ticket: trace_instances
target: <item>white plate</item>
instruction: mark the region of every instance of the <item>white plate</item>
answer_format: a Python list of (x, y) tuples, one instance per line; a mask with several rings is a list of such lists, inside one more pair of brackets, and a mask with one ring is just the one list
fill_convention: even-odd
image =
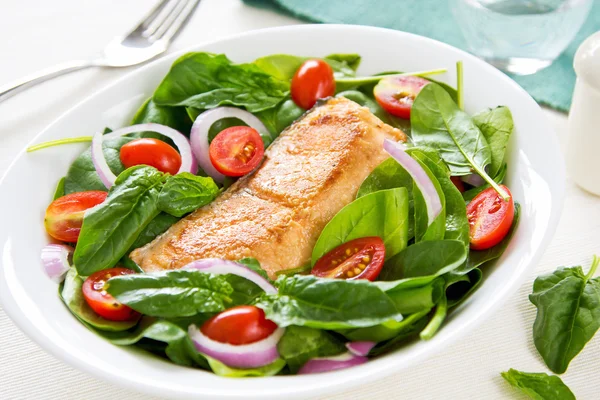
[[(473, 113), (487, 107), (507, 104), (513, 113), (516, 129), (510, 144), (507, 184), (522, 207), (521, 221), (509, 248), (495, 267), (486, 267), (485, 280), (479, 290), (457, 309), (434, 338), (427, 342), (417, 342), (359, 367), (320, 375), (235, 379), (227, 379), (199, 370), (181, 367), (131, 348), (114, 346), (89, 331), (73, 317), (59, 299), (56, 285), (45, 276), (40, 268), (39, 251), (48, 241), (43, 226), (43, 216), (58, 180), (65, 174), (70, 163), (86, 147), (75, 145), (58, 147), (30, 154), (20, 153), (0, 183), (0, 298), (7, 313), (21, 329), (46, 350), (70, 364), (108, 381), (151, 394), (179, 398), (254, 399), (295, 399), (340, 390), (397, 372), (444, 350), (452, 340), (458, 340), (493, 313), (516, 289), (541, 256), (555, 230), (563, 202), (564, 172), (562, 158), (554, 132), (538, 106), (526, 92), (504, 74), (469, 54), (433, 40), (401, 32), (368, 27), (327, 25), (304, 25), (256, 31), (188, 49), (224, 53), (234, 61), (243, 62), (274, 53), (286, 53), (308, 56), (322, 56), (332, 53), (359, 53), (364, 58), (358, 74), (366, 74), (389, 70), (415, 71), (447, 67), (450, 73), (436, 77), (454, 85), (454, 65), (457, 60), (464, 61), (466, 111)], [(77, 105), (36, 137), (34, 143), (73, 136), (88, 135), (107, 126), (114, 128), (125, 125), (145, 98), (149, 97), (181, 52), (156, 61), (135, 71)]]

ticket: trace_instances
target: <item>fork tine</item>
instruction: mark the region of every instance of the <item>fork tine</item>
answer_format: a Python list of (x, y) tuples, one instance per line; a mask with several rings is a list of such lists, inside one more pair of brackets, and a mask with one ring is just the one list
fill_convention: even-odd
[(139, 23), (136, 27), (132, 29), (131, 33), (136, 32), (140, 32), (140, 33), (144, 32), (147, 28), (156, 18), (171, 0), (162, 0), (151, 10), (146, 15)]
[(145, 28), (141, 33), (143, 37), (148, 38), (152, 41), (152, 37), (165, 23), (168, 19), (171, 14), (177, 10), (180, 5), (181, 0), (166, 0), (167, 2), (157, 15)]
[(173, 12), (161, 27), (151, 39), (169, 42), (174, 39), (184, 26), (186, 25), (194, 11), (200, 0), (184, 0), (183, 3), (184, 7), (180, 8), (178, 13)]

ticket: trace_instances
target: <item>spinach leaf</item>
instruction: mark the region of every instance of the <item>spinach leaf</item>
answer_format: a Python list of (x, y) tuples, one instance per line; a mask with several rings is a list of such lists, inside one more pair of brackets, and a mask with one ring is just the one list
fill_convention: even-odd
[(321, 233), (313, 249), (312, 258), (312, 265), (322, 256), (334, 248), (351, 240), (363, 237), (378, 236), (383, 240), (386, 248), (386, 258), (390, 258), (401, 251), (407, 245), (408, 199), (408, 191), (402, 187), (374, 192), (359, 198), (346, 206), (335, 215), (325, 227)]
[(280, 103), (275, 107), (259, 112), (255, 114), (270, 132), (273, 139), (277, 137), (281, 132), (302, 116), (305, 112), (305, 110), (296, 105), (288, 96)]
[(336, 94), (336, 97), (343, 97), (353, 101), (362, 106), (369, 108), (369, 110), (383, 122), (391, 126), (400, 127), (396, 120), (381, 107), (375, 100), (364, 93), (360, 91), (356, 90), (348, 90)]
[(508, 107), (504, 106), (500, 106), (493, 109), (487, 109), (473, 116), (473, 121), (486, 139), (491, 152), (491, 162), (488, 171), (489, 175), (495, 177), (504, 163), (505, 153), (507, 144), (514, 127), (512, 115)]
[[(156, 123), (168, 126), (189, 137), (192, 121), (183, 107), (168, 107), (157, 105), (151, 98), (146, 101), (136, 113), (130, 125), (146, 123)], [(155, 132), (138, 132), (129, 136), (135, 137), (154, 138), (165, 140), (165, 137)]]
[(430, 219), (427, 210), (427, 206), (424, 198), (415, 181), (413, 181), (413, 189), (412, 191), (414, 204), (415, 238), (415, 242), (430, 240), (438, 240), (444, 238), (446, 229), (446, 211), (445, 196), (441, 186), (437, 179), (426, 164), (415, 158), (415, 159), (423, 169), (430, 179), (434, 186), (441, 202), (441, 210), (438, 216), (430, 223)]
[(443, 88), (436, 84), (427, 84), (420, 92), (416, 98), (411, 110), (412, 139), (419, 145), (424, 145), (439, 151), (442, 157), (448, 165), (453, 175), (465, 175), (476, 172), (499, 192), (503, 192), (485, 171), (485, 167), (491, 163), (491, 150), (484, 136), (472, 120), (466, 113), (459, 109), (457, 105)]
[(378, 280), (391, 281), (407, 278), (426, 276), (440, 276), (457, 268), (463, 264), (467, 258), (467, 252), (466, 248), (462, 242), (457, 240), (438, 240), (434, 241), (425, 241), (416, 243), (408, 247), (388, 261), (378, 277)]
[(169, 72), (154, 93), (153, 100), (156, 104), (163, 106), (184, 106), (199, 109), (208, 109), (223, 105), (231, 105), (244, 107), (251, 112), (257, 112), (276, 106), (287, 94), (289, 90), (289, 83), (276, 79), (262, 70), (254, 64), (234, 64), (224, 55), (218, 55), (201, 52), (192, 52), (184, 55), (174, 62)]
[(348, 75), (352, 75), (358, 68), (361, 62), (361, 56), (357, 54), (337, 53), (326, 55), (325, 60), (333, 67), (331, 68), (336, 68), (340, 71), (342, 71), (342, 68), (337, 66), (333, 61), (336, 61), (342, 64), (352, 70), (352, 73), (348, 72)]
[[(491, 187), (488, 183), (468, 190), (462, 193), (463, 198), (467, 204), (476, 196), (483, 191)], [(499, 184), (503, 183), (507, 172), (507, 165), (508, 164), (504, 163), (497, 174), (494, 178), (494, 181)]]
[(286, 361), (292, 373), (296, 373), (306, 362), (315, 357), (324, 357), (337, 355), (346, 351), (346, 346), (335, 337), (326, 331), (300, 326), (289, 326), (280, 340), (277, 347), (280, 357)]
[(290, 277), (280, 276), (276, 282), (279, 290), (278, 294), (270, 295), (264, 295), (257, 301), (256, 305), (264, 310), (267, 318), (275, 322), (281, 327), (296, 325), (322, 329), (338, 329), (371, 326), (393, 319), (399, 319), (401, 316), (393, 302), (384, 292), (371, 282), (363, 280), (343, 280), (318, 278), (311, 275), (296, 275)]
[(114, 277), (109, 280), (107, 291), (120, 302), (141, 313), (149, 316), (171, 318), (192, 316), (199, 313), (218, 312), (228, 309), (232, 302), (231, 296), (234, 291), (226, 276), (209, 274), (194, 270), (173, 270), (150, 274), (136, 274)]
[(227, 377), (252, 377), (273, 376), (280, 372), (286, 365), (285, 361), (279, 358), (272, 363), (262, 367), (245, 369), (236, 369), (228, 366), (215, 359), (208, 356), (204, 356), (207, 360), (213, 372), (217, 375)]
[(158, 197), (158, 209), (177, 217), (180, 217), (201, 207), (213, 201), (219, 193), (219, 189), (212, 178), (197, 176), (187, 172), (183, 172), (176, 175), (168, 177)]
[(66, 276), (64, 281), (59, 288), (59, 294), (62, 300), (73, 314), (73, 315), (87, 326), (106, 331), (124, 331), (136, 325), (138, 320), (128, 321), (113, 321), (105, 319), (101, 317), (93, 311), (83, 297), (82, 291), (83, 279), (77, 275), (75, 268), (70, 268)]
[(137, 237), (131, 247), (127, 250), (126, 254), (149, 243), (164, 232), (176, 222), (180, 219), (164, 212), (161, 212), (149, 222)]
[(567, 268), (561, 267), (552, 273), (540, 276), (534, 281), (533, 292), (529, 297), (530, 301), (538, 308), (533, 328), (534, 344), (550, 370), (556, 373), (564, 373), (572, 359), (582, 350), (585, 345), (594, 335), (600, 326), (600, 278), (591, 278), (600, 262), (600, 258), (595, 256), (588, 274), (584, 274), (581, 266)]
[[(422, 286), (412, 285), (399, 285), (395, 288), (386, 290), (386, 293), (394, 303), (398, 311), (404, 315), (410, 314), (433, 308), (440, 300), (443, 296), (444, 286), (444, 281), (441, 277), (437, 279), (433, 278), (428, 284)], [(374, 283), (381, 288), (382, 284)]]
[[(379, 343), (393, 339), (398, 342), (407, 338), (407, 337), (419, 332), (423, 328), (427, 322), (425, 317), (429, 314), (430, 309), (426, 309), (407, 316), (400, 321), (390, 320), (376, 326), (338, 331), (341, 334), (352, 341), (371, 341)], [(371, 350), (370, 355), (378, 355), (388, 350), (382, 348), (384, 346), (378, 346)], [(423, 324), (417, 324), (420, 328), (414, 331), (415, 324), (419, 321), (423, 321)]]
[(267, 273), (265, 270), (263, 270), (258, 260), (254, 258), (250, 257), (249, 257), (238, 260), (237, 262), (244, 265), (248, 268), (257, 273), (262, 277), (267, 280), (267, 281), (272, 282)]
[(575, 396), (569, 388), (563, 382), (558, 376), (550, 375), (543, 373), (530, 373), (518, 371), (514, 369), (510, 369), (509, 371), (501, 373), (502, 377), (511, 385), (530, 398), (536, 400), (576, 400)]
[(80, 275), (87, 276), (95, 272), (114, 266), (119, 259), (123, 257), (149, 222), (158, 215), (158, 198), (164, 175), (154, 168), (146, 166), (135, 166), (120, 174), (117, 178), (114, 186), (110, 189), (107, 199), (101, 204), (86, 212), (76, 248), (73, 257), (73, 261)]
[[(427, 325), (427, 319), (426, 317), (430, 310), (424, 310), (424, 311), (410, 315), (396, 324), (398, 324), (395, 329), (390, 331), (387, 336), (381, 336), (382, 340), (376, 340), (377, 336), (373, 336), (373, 341), (380, 342), (370, 351), (369, 356), (378, 356), (392, 351), (405, 343), (409, 339), (421, 331)], [(372, 328), (363, 328), (367, 330)], [(362, 339), (366, 341), (370, 339)], [(357, 339), (351, 339), (352, 340), (359, 340)]]
[(480, 269), (476, 268), (469, 271), (466, 275), (463, 273), (457, 273), (451, 272), (444, 276), (446, 281), (445, 290), (446, 288), (447, 307), (451, 308), (456, 306), (466, 299), (479, 285), (482, 279), (482, 273)]
[[(259, 58), (253, 63), (268, 74), (281, 81), (290, 81), (300, 66), (307, 60), (316, 57), (303, 57), (285, 54), (275, 54)], [(360, 56), (356, 54), (333, 54), (323, 58), (332, 68), (336, 77), (350, 77), (355, 75), (355, 72), (361, 60)]]
[[(106, 187), (102, 182), (94, 166), (91, 156), (91, 150), (89, 148), (77, 157), (70, 167), (65, 178), (64, 188), (65, 194), (91, 190), (96, 190), (107, 191)], [(123, 137), (114, 139), (103, 141), (103, 146), (104, 156), (112, 172), (118, 175), (125, 169), (120, 160), (120, 148), (126, 143), (132, 140), (132, 138)]]
[(60, 179), (58, 183), (53, 196), (53, 200), (55, 200), (65, 195), (65, 187), (64, 189), (65, 183), (65, 177), (64, 177)]

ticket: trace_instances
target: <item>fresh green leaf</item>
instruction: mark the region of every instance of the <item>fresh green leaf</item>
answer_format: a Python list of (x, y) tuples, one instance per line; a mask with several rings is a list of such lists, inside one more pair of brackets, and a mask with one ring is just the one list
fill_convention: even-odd
[(254, 64), (232, 64), (225, 55), (218, 55), (200, 52), (192, 52), (184, 55), (174, 62), (169, 72), (156, 90), (152, 100), (157, 104), (163, 106), (179, 106), (192, 107), (198, 109), (208, 109), (223, 105), (231, 105), (243, 107), (253, 113), (274, 107), (287, 95), (290, 83), (276, 79), (262, 70)]
[(305, 110), (296, 105), (290, 98), (287, 98), (273, 108), (259, 112), (255, 114), (263, 123), (269, 131), (272, 138), (276, 138), (281, 132), (302, 116), (305, 112)]
[(124, 256), (150, 221), (158, 215), (158, 198), (164, 175), (153, 167), (143, 166), (135, 166), (122, 173), (118, 176), (105, 201), (101, 204), (86, 212), (76, 248), (73, 257), (73, 262), (81, 276), (87, 276), (95, 272), (114, 266), (119, 259)]
[(490, 176), (495, 177), (498, 173), (504, 164), (505, 153), (507, 144), (514, 127), (512, 115), (508, 107), (502, 106), (492, 109), (487, 109), (473, 116), (473, 121), (477, 126), (486, 139), (491, 152), (491, 162), (487, 171)]
[(570, 362), (584, 347), (587, 342), (593, 337), (600, 326), (600, 278), (591, 278), (600, 262), (600, 258), (595, 256), (587, 276), (581, 266), (571, 267), (561, 267), (552, 273), (540, 276), (534, 281), (533, 292), (529, 297), (530, 301), (537, 307), (537, 313), (533, 328), (534, 343), (549, 369), (556, 373), (564, 373), (567, 369)]
[[(429, 314), (430, 309), (426, 309), (407, 316), (400, 321), (390, 320), (375, 326), (337, 331), (351, 341), (371, 341), (379, 343), (387, 341), (395, 338), (399, 341), (419, 332), (424, 327), (427, 322), (425, 317)], [(378, 346), (371, 351), (370, 355), (380, 354), (386, 351)], [(417, 330), (413, 330), (416, 322), (424, 320), (423, 325)]]
[(267, 280), (267, 281), (272, 282), (267, 273), (265, 270), (263, 270), (258, 260), (254, 258), (250, 257), (249, 257), (238, 260), (237, 262), (244, 265), (248, 268), (257, 273), (262, 277)]
[(139, 265), (130, 258), (127, 256), (123, 256), (119, 262), (122, 266), (133, 271), (137, 273), (144, 273), (144, 272)]
[(437, 179), (427, 165), (415, 157), (415, 159), (423, 169), (430, 179), (434, 186), (441, 202), (441, 211), (430, 224), (426, 202), (417, 184), (413, 180), (413, 190), (412, 190), (414, 206), (415, 236), (415, 241), (439, 240), (444, 238), (446, 229), (446, 205), (445, 196), (439, 181)]
[[(151, 98), (146, 101), (136, 113), (130, 125), (146, 123), (156, 123), (170, 127), (187, 136), (189, 136), (192, 124), (192, 121), (186, 112), (185, 108), (181, 107), (167, 107), (157, 105)], [(138, 132), (129, 136), (135, 137), (154, 138), (164, 140), (165, 137), (155, 132)]]
[(431, 319), (424, 329), (420, 333), (420, 338), (423, 340), (430, 340), (437, 332), (446, 318), (448, 309), (448, 305), (446, 296), (442, 296), (436, 306), (436, 309)]
[[(371, 340), (376, 341), (379, 343), (370, 351), (369, 356), (378, 356), (394, 350), (405, 343), (409, 339), (417, 335), (427, 324), (427, 319), (426, 317), (430, 310), (424, 310), (424, 311), (410, 315), (405, 318), (400, 322), (398, 322), (396, 327), (388, 333), (388, 337), (382, 336), (384, 340)], [(359, 340), (357, 339), (349, 338), (352, 340)]]
[[(79, 156), (75, 160), (71, 165), (65, 177), (64, 189), (66, 194), (77, 192), (92, 190), (108, 191), (106, 187), (102, 182), (94, 166), (91, 156), (91, 151), (89, 148)], [(103, 146), (104, 156), (112, 172), (118, 175), (125, 169), (120, 160), (120, 148), (125, 144), (132, 140), (132, 138), (123, 137), (114, 139), (103, 141)]]
[(149, 222), (137, 237), (131, 247), (127, 250), (126, 254), (149, 243), (164, 232), (180, 219), (164, 212), (161, 212)]
[(395, 188), (371, 193), (355, 200), (340, 210), (323, 229), (313, 249), (312, 258), (313, 266), (319, 258), (334, 248), (351, 240), (364, 237), (377, 236), (383, 240), (386, 248), (386, 258), (390, 258), (401, 251), (407, 245), (408, 213), (408, 191), (404, 188)]
[(518, 371), (514, 369), (510, 369), (509, 371), (501, 373), (502, 377), (512, 386), (530, 398), (536, 400), (576, 400), (575, 396), (572, 392), (563, 382), (558, 376), (550, 375), (543, 373), (529, 373)]
[(238, 369), (230, 367), (213, 358), (205, 355), (204, 357), (206, 358), (210, 367), (215, 374), (220, 376), (237, 378), (242, 377), (254, 377), (273, 376), (280, 372), (286, 365), (285, 361), (279, 358), (272, 363), (262, 367), (246, 369)]
[(296, 325), (324, 329), (338, 329), (371, 326), (393, 319), (399, 319), (401, 316), (393, 302), (386, 294), (373, 283), (365, 280), (343, 280), (318, 278), (311, 275), (297, 275), (289, 277), (281, 276), (276, 281), (279, 290), (277, 295), (263, 295), (258, 301), (256, 305), (264, 310), (267, 318), (275, 322), (281, 327)]
[[(443, 278), (437, 278), (430, 279), (430, 282), (425, 285), (419, 286), (416, 284), (418, 277), (411, 280), (404, 280), (394, 288), (384, 291), (394, 303), (397, 309), (402, 315), (406, 315), (432, 309), (440, 300), (443, 296), (444, 290), (444, 282)], [(375, 282), (374, 284), (383, 289), (383, 282)], [(385, 286), (390, 286), (389, 282), (385, 282)]]
[(53, 200), (55, 200), (65, 195), (65, 187), (64, 189), (65, 183), (65, 177), (64, 177), (60, 179), (58, 183), (53, 196)]
[[(467, 204), (468, 203), (481, 192), (491, 187), (488, 183), (468, 190), (462, 193), (463, 198)], [(504, 163), (494, 178), (494, 181), (499, 184), (502, 184), (505, 178), (507, 171), (507, 165), (508, 164)]]
[(287, 363), (292, 373), (296, 373), (306, 362), (315, 357), (324, 357), (337, 355), (347, 350), (344, 344), (326, 331), (311, 328), (302, 326), (289, 326), (280, 340), (277, 346), (279, 354)]
[(143, 314), (150, 316), (170, 318), (192, 316), (199, 313), (220, 312), (228, 308), (232, 301), (231, 296), (234, 291), (224, 275), (214, 275), (195, 270), (173, 270), (149, 274), (134, 274), (115, 277), (109, 280), (107, 291), (120, 302)]
[(88, 325), (94, 328), (105, 331), (123, 331), (133, 327), (137, 324), (138, 320), (122, 321), (113, 321), (105, 319), (101, 317), (93, 311), (84, 298), (82, 292), (83, 279), (77, 275), (75, 268), (70, 268), (66, 276), (64, 281), (59, 289), (59, 294), (62, 300), (76, 318), (83, 322), (86, 326)]
[(362, 59), (360, 55), (356, 54), (335, 53), (326, 56), (325, 59), (328, 62), (336, 61), (344, 64), (354, 72), (357, 70), (360, 65)]
[(176, 175), (168, 177), (160, 193), (158, 200), (158, 209), (177, 217), (180, 217), (201, 207), (213, 201), (220, 192), (218, 187), (212, 178), (197, 176), (187, 172), (183, 172)]
[(362, 106), (369, 108), (369, 110), (383, 122), (389, 125), (406, 130), (406, 127), (396, 118), (387, 113), (374, 99), (370, 97), (366, 94), (360, 91), (356, 90), (347, 90), (336, 94), (336, 97), (343, 97), (353, 101)]
[(466, 275), (463, 273), (457, 273), (451, 272), (445, 275), (444, 277), (446, 281), (446, 296), (449, 308), (455, 307), (463, 301), (467, 299), (470, 294), (476, 289), (481, 282), (482, 278), (482, 273), (480, 269), (476, 268), (469, 271)]
[[(295, 73), (305, 61), (314, 57), (303, 57), (285, 54), (275, 54), (259, 58), (253, 63), (268, 74), (281, 81), (291, 81)], [(335, 77), (352, 77), (361, 61), (361, 57), (356, 54), (333, 54), (322, 59), (332, 67)]]

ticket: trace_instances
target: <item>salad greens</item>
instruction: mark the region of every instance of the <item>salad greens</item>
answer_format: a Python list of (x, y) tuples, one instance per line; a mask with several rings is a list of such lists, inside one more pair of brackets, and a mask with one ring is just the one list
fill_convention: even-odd
[(295, 373), (309, 360), (316, 357), (322, 357), (338, 355), (345, 351), (346, 349), (342, 341), (326, 331), (303, 326), (295, 326), (293, 325), (288, 327), (279, 342), (277, 346), (279, 354), (286, 362), (291, 372)]
[(508, 140), (514, 128), (512, 115), (508, 107), (502, 106), (492, 109), (487, 109), (473, 116), (473, 121), (485, 138), (489, 146), (491, 154), (491, 161), (487, 171), (490, 176), (496, 177), (498, 173), (504, 164), (505, 153)]
[(184, 172), (168, 178), (165, 183), (158, 197), (158, 208), (162, 211), (166, 212), (176, 217), (180, 217), (201, 207), (211, 202), (216, 198), (219, 193), (219, 189), (212, 178), (196, 176), (186, 172)]
[(576, 398), (572, 392), (563, 382), (558, 376), (550, 375), (543, 373), (529, 373), (518, 371), (514, 369), (510, 369), (509, 371), (501, 373), (502, 377), (511, 385), (530, 398), (534, 400), (575, 400)]

